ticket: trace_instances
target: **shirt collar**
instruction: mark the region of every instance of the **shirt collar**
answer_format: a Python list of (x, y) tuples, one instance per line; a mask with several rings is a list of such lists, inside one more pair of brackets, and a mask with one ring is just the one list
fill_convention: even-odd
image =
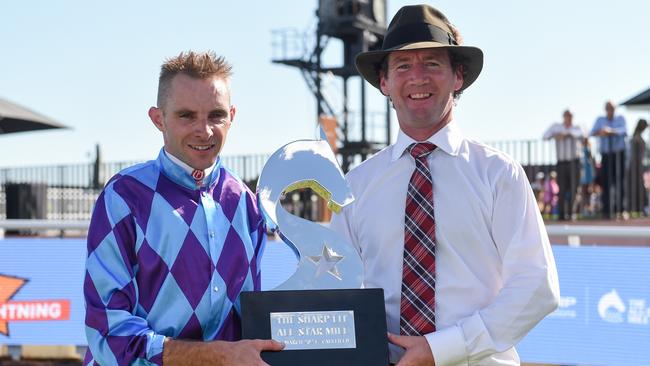
[(411, 144), (417, 142), (430, 142), (437, 146), (437, 148), (452, 156), (458, 155), (461, 144), (464, 138), (457, 124), (453, 121), (451, 121), (437, 132), (424, 141), (416, 141), (404, 133), (400, 128), (397, 139), (393, 145), (391, 161), (395, 161), (400, 158)]
[[(157, 160), (157, 164), (163, 173), (173, 181), (189, 189), (193, 190), (199, 188), (191, 173), (194, 170), (186, 164), (167, 152), (162, 147)], [(217, 183), (221, 164), (221, 158), (217, 157), (215, 164), (205, 170), (205, 175), (201, 187), (210, 187)]]
[[(168, 152), (163, 149), (164, 152), (171, 161), (180, 167), (186, 172), (191, 175), (192, 173), (195, 169), (191, 167), (172, 154)], [(205, 176), (209, 176), (212, 173), (217, 163), (215, 160), (215, 163), (211, 166), (205, 169), (204, 168), (204, 172)]]

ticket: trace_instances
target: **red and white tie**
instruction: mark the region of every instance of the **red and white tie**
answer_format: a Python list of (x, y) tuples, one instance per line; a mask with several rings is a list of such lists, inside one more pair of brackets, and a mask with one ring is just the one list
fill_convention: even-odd
[(404, 253), (402, 289), (400, 308), (400, 333), (404, 335), (422, 335), (435, 331), (435, 226), (432, 179), (426, 157), (437, 147), (430, 143), (414, 143), (409, 146), (408, 150), (415, 160), (416, 166), (409, 183), (406, 201)]

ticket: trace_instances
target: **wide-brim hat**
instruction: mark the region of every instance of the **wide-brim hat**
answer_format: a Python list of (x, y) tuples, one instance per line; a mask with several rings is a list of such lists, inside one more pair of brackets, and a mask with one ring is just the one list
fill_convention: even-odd
[(401, 7), (389, 24), (382, 46), (381, 50), (362, 52), (356, 56), (356, 67), (360, 74), (373, 86), (380, 89), (380, 83), (379, 74), (382, 62), (389, 53), (396, 51), (435, 48), (446, 48), (464, 65), (463, 84), (459, 91), (466, 89), (478, 78), (483, 66), (483, 52), (477, 47), (459, 45), (453, 36), (453, 32), (443, 19), (444, 15), (436, 9), (427, 5), (414, 5)]

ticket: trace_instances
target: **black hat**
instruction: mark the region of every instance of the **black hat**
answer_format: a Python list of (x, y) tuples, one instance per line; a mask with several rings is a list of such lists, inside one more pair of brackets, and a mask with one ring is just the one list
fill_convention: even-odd
[(453, 32), (443, 19), (444, 15), (433, 7), (426, 5), (414, 5), (401, 7), (389, 24), (382, 46), (382, 50), (363, 52), (356, 56), (356, 67), (360, 74), (372, 85), (380, 89), (379, 71), (384, 58), (390, 53), (396, 51), (435, 48), (445, 48), (456, 55), (464, 66), (464, 79), (460, 91), (464, 90), (476, 80), (483, 68), (483, 52), (477, 47), (459, 45), (453, 36)]

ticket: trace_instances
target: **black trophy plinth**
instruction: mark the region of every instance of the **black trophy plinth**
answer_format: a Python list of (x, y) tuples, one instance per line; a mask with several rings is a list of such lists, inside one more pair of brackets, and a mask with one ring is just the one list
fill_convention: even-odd
[[(242, 336), (246, 339), (279, 339), (272, 336), (271, 312), (277, 322), (277, 314), (287, 314), (293, 329), (274, 329), (275, 333), (292, 334), (291, 341), (307, 344), (304, 349), (293, 349), (276, 352), (262, 352), (262, 359), (273, 366), (291, 365), (328, 366), (353, 366), (366, 365), (379, 366), (388, 365), (388, 345), (383, 289), (341, 289), (339, 290), (304, 290), (245, 292), (241, 293), (242, 325)], [(353, 314), (353, 325), (352, 338), (354, 345), (346, 344), (342, 346), (348, 348), (323, 348), (310, 342), (314, 341), (334, 344), (338, 342), (343, 343), (352, 333), (345, 329), (347, 336), (336, 335), (341, 333), (337, 324), (328, 314)], [(309, 323), (309, 319), (319, 319), (321, 324)]]

